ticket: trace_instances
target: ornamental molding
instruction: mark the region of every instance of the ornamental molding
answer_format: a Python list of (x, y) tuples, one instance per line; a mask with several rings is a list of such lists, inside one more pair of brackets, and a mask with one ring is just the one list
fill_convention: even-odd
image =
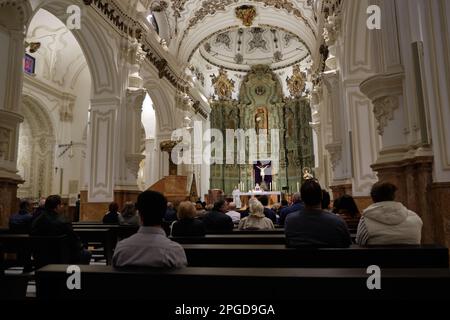
[(384, 135), (384, 129), (388, 124), (388, 122), (394, 119), (394, 111), (399, 108), (400, 101), (399, 97), (403, 95), (403, 89), (404, 73), (385, 74), (377, 75), (369, 78), (360, 84), (360, 91), (364, 94), (373, 102), (373, 113), (378, 123), (377, 130), (380, 135)]
[(376, 119), (378, 123), (377, 130), (380, 135), (384, 135), (384, 129), (388, 124), (388, 122), (394, 119), (394, 114), (395, 110), (399, 108), (399, 101), (398, 97), (394, 96), (389, 96), (376, 99), (373, 103), (374, 107), (373, 108), (373, 112)]
[(325, 148), (328, 152), (330, 156), (330, 160), (332, 167), (332, 168), (334, 171), (336, 167), (339, 162), (341, 161), (342, 157), (342, 144), (338, 142), (339, 143), (332, 143), (325, 146)]

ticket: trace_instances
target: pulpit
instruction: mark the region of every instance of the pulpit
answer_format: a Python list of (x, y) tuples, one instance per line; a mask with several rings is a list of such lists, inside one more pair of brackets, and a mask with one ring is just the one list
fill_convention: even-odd
[(187, 177), (183, 176), (171, 175), (172, 176), (167, 176), (160, 180), (150, 187), (149, 186), (148, 190), (157, 191), (161, 193), (166, 197), (168, 201), (178, 203), (184, 201), (188, 199), (189, 195), (187, 191)]

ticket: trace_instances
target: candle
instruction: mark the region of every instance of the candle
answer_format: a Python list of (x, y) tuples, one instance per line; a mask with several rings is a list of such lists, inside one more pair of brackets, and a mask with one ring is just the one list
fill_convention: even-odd
[(297, 182), (297, 192), (301, 191), (300, 190), (299, 182)]
[(270, 183), (270, 191), (272, 191), (272, 183)]

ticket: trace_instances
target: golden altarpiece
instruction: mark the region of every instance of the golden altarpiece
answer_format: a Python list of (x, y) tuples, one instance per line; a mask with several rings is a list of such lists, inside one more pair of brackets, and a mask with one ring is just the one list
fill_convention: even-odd
[[(295, 192), (302, 181), (305, 170), (311, 170), (314, 166), (314, 160), (312, 130), (310, 126), (311, 116), (309, 101), (303, 94), (305, 87), (304, 76), (296, 65), (292, 77), (285, 79), (290, 96), (284, 96), (282, 86), (278, 77), (267, 65), (257, 65), (252, 67), (241, 83), (237, 100), (232, 98), (232, 92), (234, 88), (234, 82), (227, 77), (227, 72), (221, 68), (218, 76), (213, 77), (212, 81), (217, 97), (212, 103), (211, 122), (211, 128), (220, 130), (225, 138), (227, 129), (240, 130), (246, 131), (253, 128), (257, 134), (267, 132), (267, 153), (262, 152), (258, 147), (255, 154), (251, 154), (252, 149), (246, 137), (245, 147), (245, 165), (239, 160), (238, 139), (234, 139), (234, 153), (227, 153), (225, 140), (223, 146), (224, 163), (212, 163), (211, 168), (210, 183), (211, 189), (219, 189), (224, 190), (225, 194), (231, 194), (236, 185), (242, 191), (253, 190), (256, 183), (261, 183), (264, 190)], [(278, 144), (272, 152), (273, 135), (277, 133), (271, 129), (278, 130)], [(262, 171), (262, 182), (259, 170), (262, 164), (270, 170)], [(233, 164), (229, 163), (230, 156), (234, 158)], [(278, 161), (272, 161), (277, 157)]]

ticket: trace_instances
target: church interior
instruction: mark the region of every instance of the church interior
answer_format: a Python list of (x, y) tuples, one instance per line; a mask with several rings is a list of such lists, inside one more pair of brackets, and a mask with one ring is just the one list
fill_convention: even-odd
[[(363, 299), (422, 298), (425, 291), (433, 297), (449, 299), (450, 185), (450, 0), (0, 0), (0, 300), (35, 300), (119, 298), (124, 289), (143, 299), (186, 299), (194, 292), (199, 300), (255, 297), (263, 301), (344, 296)], [(64, 256), (72, 238), (80, 243), (79, 261)], [(169, 312), (186, 316), (199, 310), (183, 307)], [(139, 271), (121, 270), (121, 266), (139, 267)], [(252, 313), (270, 312), (270, 308), (256, 308)], [(86, 252), (90, 253), (86, 263), (80, 263)], [(148, 292), (148, 286), (157, 287), (157, 293)], [(77, 288), (79, 274), (84, 287)]]

